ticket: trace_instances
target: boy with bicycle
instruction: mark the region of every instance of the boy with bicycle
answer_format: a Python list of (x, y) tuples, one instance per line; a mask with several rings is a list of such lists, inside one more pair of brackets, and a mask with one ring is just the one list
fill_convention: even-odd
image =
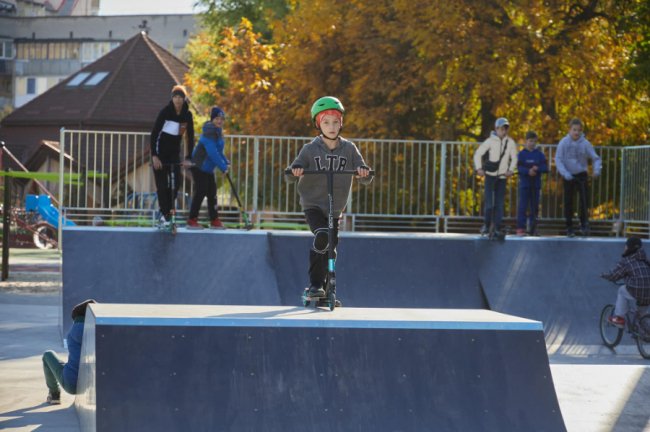
[(333, 236), (335, 245), (329, 245), (328, 230), (328, 222), (329, 206), (327, 188), (327, 179), (325, 175), (304, 175), (304, 170), (332, 171), (355, 170), (360, 183), (369, 184), (372, 180), (369, 169), (355, 144), (339, 136), (343, 123), (344, 107), (336, 97), (325, 96), (317, 100), (311, 107), (311, 119), (320, 134), (302, 148), (290, 167), (291, 173), (286, 176), (288, 181), (298, 180), (297, 190), (300, 197), (300, 203), (311, 231), (315, 236), (309, 254), (309, 297), (320, 298), (326, 296), (323, 287), (327, 273), (327, 254), (330, 246), (335, 251), (338, 241), (338, 221), (351, 193), (352, 176), (342, 175), (334, 176), (333, 213), (334, 217)]
[(628, 311), (632, 311), (636, 310), (637, 306), (646, 306), (650, 305), (650, 263), (647, 258), (643, 249), (641, 240), (635, 237), (627, 238), (625, 249), (622, 255), (623, 259), (619, 261), (615, 268), (608, 272), (601, 274), (601, 277), (612, 282), (623, 280), (625, 284), (619, 287), (614, 313), (608, 320), (612, 324), (622, 328), (625, 326), (625, 317)]

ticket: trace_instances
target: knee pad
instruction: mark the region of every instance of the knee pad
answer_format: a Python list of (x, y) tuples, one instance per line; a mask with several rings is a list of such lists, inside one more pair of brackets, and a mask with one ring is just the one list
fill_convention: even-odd
[(328, 228), (318, 228), (314, 233), (315, 235), (313, 243), (312, 250), (320, 254), (324, 254), (327, 253), (329, 244), (328, 233)]

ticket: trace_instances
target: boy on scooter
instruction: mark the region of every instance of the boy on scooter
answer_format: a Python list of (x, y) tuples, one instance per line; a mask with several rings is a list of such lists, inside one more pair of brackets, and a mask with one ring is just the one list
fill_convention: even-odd
[(224, 146), (223, 127), (225, 120), (225, 112), (219, 107), (215, 106), (211, 110), (210, 120), (204, 123), (199, 141), (192, 154), (192, 166), (191, 170), (195, 186), (187, 225), (187, 229), (200, 229), (204, 227), (198, 223), (198, 216), (203, 199), (207, 198), (210, 228), (215, 229), (225, 229), (218, 216), (217, 203), (217, 188), (214, 175), (215, 167), (226, 174), (230, 163), (224, 154)]
[(647, 258), (643, 249), (641, 240), (635, 237), (627, 238), (625, 249), (622, 255), (623, 259), (619, 261), (615, 268), (609, 272), (601, 274), (601, 277), (613, 282), (623, 280), (625, 284), (619, 287), (615, 306), (614, 315), (609, 318), (610, 323), (622, 328), (625, 324), (625, 316), (629, 310), (635, 311), (637, 306), (646, 306), (650, 305), (650, 263)]
[[(290, 167), (291, 173), (286, 176), (288, 181), (298, 180), (297, 190), (300, 196), (300, 202), (308, 224), (315, 237), (309, 253), (309, 276), (310, 280), (309, 295), (314, 298), (323, 298), (326, 294), (323, 286), (327, 274), (328, 233), (328, 218), (329, 208), (326, 175), (303, 175), (304, 170), (334, 171), (355, 170), (360, 183), (369, 184), (372, 180), (369, 169), (355, 144), (339, 136), (343, 123), (344, 107), (336, 97), (326, 96), (317, 100), (311, 107), (311, 118), (314, 125), (321, 133), (302, 148)], [(333, 232), (334, 244), (334, 252), (338, 242), (338, 221), (351, 193), (352, 176), (339, 175), (334, 177), (333, 209), (334, 221)]]

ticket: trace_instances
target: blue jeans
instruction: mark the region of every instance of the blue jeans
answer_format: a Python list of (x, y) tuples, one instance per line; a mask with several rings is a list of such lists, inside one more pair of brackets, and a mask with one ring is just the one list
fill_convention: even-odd
[(517, 217), (517, 229), (526, 229), (527, 223), (531, 230), (535, 228), (538, 214), (540, 190), (538, 187), (529, 184), (523, 185), (520, 183), (518, 190), (519, 194), (519, 199)]
[(484, 216), (485, 226), (488, 230), (493, 222), (496, 230), (500, 230), (501, 228), (504, 209), (504, 203), (505, 191), (507, 179), (486, 175), (485, 180), (484, 207)]

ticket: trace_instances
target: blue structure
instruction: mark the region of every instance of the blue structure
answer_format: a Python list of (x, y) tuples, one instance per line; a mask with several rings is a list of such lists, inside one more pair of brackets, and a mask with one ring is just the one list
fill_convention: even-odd
[[(490, 309), (543, 322), (548, 344), (566, 350), (602, 345), (597, 326), (602, 307), (615, 299), (615, 287), (597, 276), (618, 261), (623, 245), (622, 239), (510, 238), (503, 244), (465, 235), (411, 234), (400, 235), (343, 232), (338, 249), (337, 274), (337, 293), (345, 307)], [(69, 309), (87, 298), (113, 303), (296, 306), (300, 304), (300, 294), (307, 281), (307, 252), (313, 239), (310, 233), (271, 231), (180, 231), (175, 237), (145, 228), (116, 229), (97, 227), (72, 227), (64, 229), (63, 259), (62, 331), (70, 327)], [(628, 337), (623, 343), (633, 343)]]
[[(26, 211), (35, 211), (39, 213), (43, 220), (51, 225), (55, 228), (58, 228), (59, 222), (59, 211), (51, 202), (49, 195), (27, 195), (25, 201), (25, 207)], [(75, 223), (63, 217), (63, 226), (75, 226)]]
[(397, 431), (452, 430), (475, 431), (565, 431), (545, 348), (541, 323), (483, 310), (403, 309), (339, 309), (334, 313), (298, 307), (258, 306), (207, 306), (92, 304), (87, 311), (77, 405), (83, 432), (184, 430), (191, 431)]

